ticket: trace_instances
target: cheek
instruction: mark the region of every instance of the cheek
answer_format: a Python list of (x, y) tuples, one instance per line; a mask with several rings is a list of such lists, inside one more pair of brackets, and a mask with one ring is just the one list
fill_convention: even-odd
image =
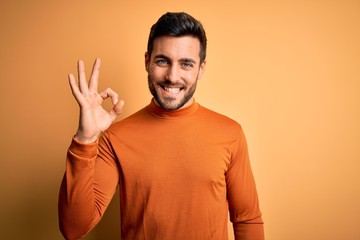
[(198, 77), (198, 72), (196, 71), (192, 71), (194, 72), (185, 72), (183, 76), (185, 80), (189, 83), (193, 83), (196, 82), (196, 81)]
[(166, 74), (166, 72), (162, 69), (158, 67), (151, 67), (149, 70), (148, 74), (153, 78), (161, 78), (165, 76)]

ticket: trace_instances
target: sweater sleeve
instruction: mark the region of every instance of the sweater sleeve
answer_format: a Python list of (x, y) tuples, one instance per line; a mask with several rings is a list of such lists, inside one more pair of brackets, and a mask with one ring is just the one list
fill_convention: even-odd
[(226, 175), (229, 209), (230, 213), (230, 219), (233, 224), (235, 240), (264, 240), (264, 234), (263, 223), (260, 210), (257, 192), (253, 175), (250, 164), (247, 145), (243, 131), (241, 130), (239, 139), (234, 147), (234, 151), (232, 155), (231, 161), (228, 169)]
[(100, 220), (115, 192), (119, 176), (118, 169), (110, 148), (106, 139), (102, 137), (98, 143), (84, 144), (80, 143), (73, 139), (67, 153), (66, 166), (66, 170), (61, 184), (58, 203), (59, 219), (60, 229), (65, 238), (69, 240), (74, 239), (79, 239), (88, 233)]

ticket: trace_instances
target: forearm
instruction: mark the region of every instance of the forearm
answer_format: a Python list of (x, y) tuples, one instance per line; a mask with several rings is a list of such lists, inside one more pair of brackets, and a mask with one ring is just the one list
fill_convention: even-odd
[(64, 178), (61, 185), (59, 199), (59, 218), (60, 228), (66, 239), (77, 239), (88, 233), (98, 222), (101, 218), (112, 198), (115, 192), (119, 177), (119, 174), (116, 162), (111, 150), (108, 140), (103, 137), (99, 140), (99, 143), (83, 144), (73, 140), (68, 151), (66, 165), (66, 170)]
[(259, 217), (249, 221), (243, 222), (233, 223), (234, 232), (235, 240), (263, 240), (265, 239), (264, 234), (263, 222), (261, 216)]
[(94, 189), (94, 173), (95, 161), (97, 153), (97, 147), (89, 145), (85, 146), (73, 141), (68, 151), (66, 165), (66, 171), (61, 185), (58, 204), (59, 210), (59, 222), (61, 231), (66, 239), (77, 239), (85, 235), (93, 227), (100, 217), (99, 212), (96, 208), (96, 203)]

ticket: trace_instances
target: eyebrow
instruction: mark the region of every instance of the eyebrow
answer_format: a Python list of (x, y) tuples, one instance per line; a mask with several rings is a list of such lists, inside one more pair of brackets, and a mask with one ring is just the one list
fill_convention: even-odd
[[(179, 60), (181, 62), (192, 63), (196, 64), (196, 61), (194, 59), (190, 58), (183, 58)], [(154, 59), (160, 59), (158, 58), (163, 59), (170, 60), (170, 58), (163, 54), (159, 54), (157, 55), (156, 56), (155, 54)]]
[(192, 63), (196, 64), (196, 61), (194, 59), (188, 58), (184, 58), (179, 61), (190, 63)]
[(154, 58), (155, 59), (159, 59), (160, 58), (169, 60), (170, 59), (166, 56), (162, 54), (157, 54), (159, 55), (155, 55)]

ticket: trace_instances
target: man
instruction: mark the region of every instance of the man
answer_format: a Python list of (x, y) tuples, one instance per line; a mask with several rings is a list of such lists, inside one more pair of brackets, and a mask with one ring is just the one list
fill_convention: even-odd
[[(153, 99), (149, 105), (122, 121), (112, 124), (113, 120), (121, 113), (124, 103), (111, 88), (98, 94), (97, 89), (100, 60), (95, 61), (89, 83), (87, 84), (82, 60), (78, 62), (79, 86), (77, 86), (74, 76), (68, 75), (72, 91), (80, 107), (80, 118), (79, 127), (68, 150), (66, 172), (60, 189), (59, 204), (60, 228), (66, 239), (77, 239), (88, 233), (100, 220), (114, 193), (119, 185), (121, 217), (121, 239), (166, 239), (193, 240), (228, 239), (227, 227), (228, 211), (234, 228), (235, 239), (258, 240), (264, 239), (263, 226), (256, 189), (250, 165), (245, 137), (240, 125), (231, 119), (207, 109), (198, 104), (193, 97), (198, 79), (200, 79), (205, 69), (206, 59), (206, 35), (201, 23), (186, 13), (166, 13), (151, 28), (145, 60), (145, 67), (148, 74), (148, 83)], [(108, 112), (101, 107), (103, 99), (111, 98), (113, 108)]]

